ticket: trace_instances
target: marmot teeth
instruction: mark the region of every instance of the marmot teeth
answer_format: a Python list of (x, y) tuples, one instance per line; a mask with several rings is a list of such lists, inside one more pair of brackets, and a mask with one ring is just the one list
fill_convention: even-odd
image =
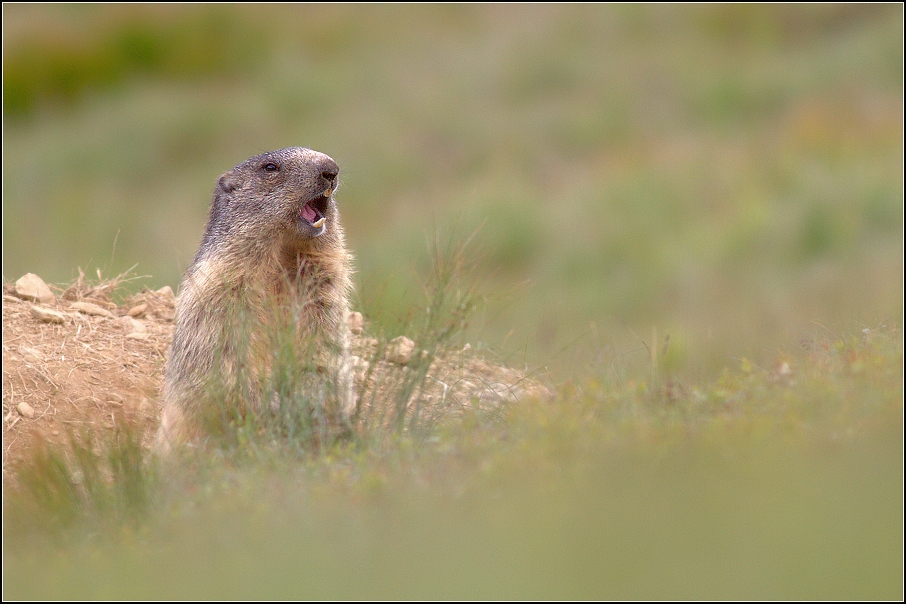
[(315, 228), (320, 228), (324, 223), (326, 219), (327, 218), (323, 217), (313, 223), (311, 223), (311, 226)]

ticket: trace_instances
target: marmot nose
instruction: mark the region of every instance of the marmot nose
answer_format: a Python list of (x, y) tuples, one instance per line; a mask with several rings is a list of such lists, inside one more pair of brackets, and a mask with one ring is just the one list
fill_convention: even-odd
[(319, 170), (321, 177), (332, 187), (335, 183), (340, 169), (333, 159), (328, 156), (322, 154), (318, 161), (315, 168)]

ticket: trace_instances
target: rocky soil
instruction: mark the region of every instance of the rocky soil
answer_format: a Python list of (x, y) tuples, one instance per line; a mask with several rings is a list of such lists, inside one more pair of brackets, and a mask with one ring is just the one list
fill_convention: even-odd
[[(123, 281), (116, 279), (90, 284), (83, 276), (67, 287), (49, 286), (31, 273), (3, 287), (2, 320), (2, 357), (3, 477), (38, 444), (63, 445), (70, 435), (88, 427), (97, 434), (127, 421), (140, 428), (148, 446), (159, 419), (161, 382), (173, 325), (175, 297), (170, 286), (154, 291), (146, 289), (117, 304), (112, 296)], [(409, 403), (429, 412), (448, 414), (475, 407), (491, 409), (529, 397), (549, 397), (552, 391), (524, 369), (520, 370), (484, 360), (468, 344), (462, 349), (444, 351), (436, 355), (423, 386), (413, 392)], [(359, 405), (372, 411), (385, 399), (383, 392), (406, 380), (414, 355), (423, 354), (414, 342), (404, 335), (385, 343), (367, 334), (362, 316), (352, 312), (349, 321), (353, 331)]]

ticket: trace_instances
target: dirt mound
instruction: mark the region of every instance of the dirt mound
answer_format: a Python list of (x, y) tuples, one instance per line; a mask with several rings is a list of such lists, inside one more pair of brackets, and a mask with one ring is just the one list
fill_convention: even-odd
[(90, 288), (81, 280), (66, 289), (54, 288), (58, 293), (51, 301), (41, 302), (25, 300), (18, 296), (14, 285), (5, 286), (2, 307), (3, 344), (2, 402), (3, 424), (3, 475), (5, 479), (11, 465), (39, 440), (50, 444), (63, 443), (71, 431), (90, 426), (95, 431), (112, 430), (119, 421), (137, 422), (151, 428), (158, 420), (159, 387), (172, 328), (174, 294), (167, 288), (159, 292), (147, 291), (140, 293), (121, 306), (110, 301), (110, 294), (116, 285), (115, 281)]
[[(169, 286), (156, 291), (145, 290), (117, 304), (111, 298), (121, 281), (115, 280), (89, 285), (82, 276), (72, 285), (41, 290), (43, 282), (33, 276), (4, 286), (2, 310), (3, 342), (2, 403), (3, 425), (3, 476), (39, 442), (63, 445), (70, 433), (89, 426), (95, 433), (114, 429), (121, 421), (137, 424), (145, 435), (145, 445), (149, 445), (160, 414), (160, 388), (173, 326), (175, 296)], [(490, 408), (527, 397), (549, 397), (551, 390), (521, 371), (483, 360), (470, 349), (436, 351), (424, 379), (419, 379), (418, 358), (425, 353), (404, 337), (384, 343), (362, 331), (353, 339), (360, 410), (376, 411), (384, 397), (381, 393), (408, 381), (414, 385), (404, 404), (428, 412), (454, 412), (474, 407)]]

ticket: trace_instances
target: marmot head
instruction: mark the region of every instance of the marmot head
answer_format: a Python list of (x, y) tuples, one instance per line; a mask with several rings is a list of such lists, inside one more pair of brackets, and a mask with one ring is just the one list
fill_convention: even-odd
[(222, 175), (214, 192), (210, 217), (205, 239), (209, 246), (236, 237), (243, 239), (272, 239), (276, 237), (299, 241), (316, 239), (339, 228), (335, 201), (332, 195), (338, 184), (339, 167), (330, 156), (305, 148), (291, 147), (258, 155), (247, 160)]

